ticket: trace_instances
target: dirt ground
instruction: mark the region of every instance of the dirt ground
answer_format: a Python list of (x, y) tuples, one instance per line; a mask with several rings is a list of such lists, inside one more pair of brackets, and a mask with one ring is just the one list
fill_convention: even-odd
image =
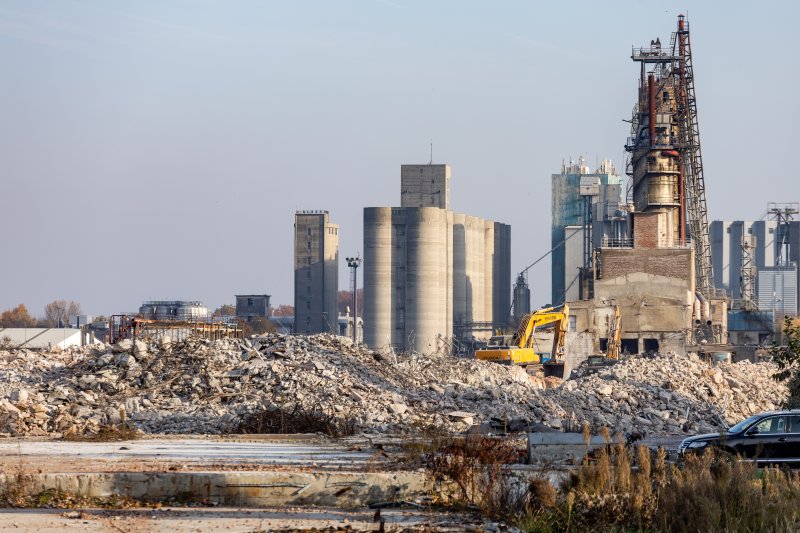
[(512, 531), (503, 525), (469, 514), (419, 510), (382, 510), (376, 520), (375, 511), (369, 509), (350, 511), (328, 509), (290, 508), (235, 509), (231, 508), (162, 508), (156, 509), (114, 510), (91, 509), (66, 511), (46, 509), (21, 510), (13, 509), (0, 509), (0, 522), (2, 531), (61, 533), (71, 531), (133, 533), (167, 532), (184, 533), (295, 531), (321, 532), (378, 532), (382, 518), (386, 532), (405, 532), (426, 531), (446, 533), (468, 531)]

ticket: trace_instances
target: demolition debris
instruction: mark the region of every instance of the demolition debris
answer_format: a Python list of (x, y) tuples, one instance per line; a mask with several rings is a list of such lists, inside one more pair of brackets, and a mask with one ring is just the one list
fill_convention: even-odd
[(453, 432), (465, 431), (478, 424), (487, 430), (529, 427), (539, 423), (559, 430), (571, 422), (588, 421), (595, 429), (605, 424), (617, 431), (643, 430), (651, 434), (676, 435), (695, 431), (716, 430), (756, 412), (777, 407), (787, 395), (785, 386), (770, 379), (776, 368), (770, 363), (706, 364), (695, 356), (632, 357), (596, 374), (560, 383), (528, 375), (522, 368), (468, 359), (411, 354), (383, 355), (334, 335), (290, 336), (276, 334), (251, 339), (189, 340), (174, 343), (165, 338), (153, 343), (125, 340), (112, 346), (102, 345), (58, 351), (0, 350), (0, 433), (13, 436), (86, 435), (123, 422), (144, 432), (154, 434), (220, 434), (245, 431), (279, 431), (299, 427), (335, 434), (364, 433), (404, 433), (432, 426)]

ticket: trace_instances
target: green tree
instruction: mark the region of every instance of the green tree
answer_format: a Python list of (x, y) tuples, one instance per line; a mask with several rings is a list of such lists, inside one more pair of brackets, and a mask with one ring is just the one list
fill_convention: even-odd
[(779, 346), (775, 341), (770, 350), (774, 361), (780, 370), (773, 377), (777, 380), (786, 382), (789, 389), (789, 396), (784, 405), (790, 409), (800, 408), (800, 323), (795, 324), (791, 318), (785, 317), (783, 332), (784, 344)]

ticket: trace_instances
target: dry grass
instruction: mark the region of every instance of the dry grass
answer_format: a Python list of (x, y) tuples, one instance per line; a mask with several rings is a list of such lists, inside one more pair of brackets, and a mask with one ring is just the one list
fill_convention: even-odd
[(240, 418), (231, 428), (229, 433), (236, 434), (285, 434), (308, 433), (319, 433), (332, 437), (342, 437), (354, 435), (356, 428), (354, 421), (341, 419), (315, 408), (307, 409), (298, 406), (292, 408), (271, 407), (254, 412)]
[(542, 478), (524, 482), (512, 475), (507, 465), (517, 459), (502, 440), (489, 442), (484, 438), (465, 439), (460, 447), (443, 448), (431, 455), (427, 465), (433, 475), (453, 481), (461, 488), (461, 502), (478, 508), (486, 514), (512, 523), (524, 531), (537, 532), (605, 531), (654, 531), (675, 532), (698, 531), (751, 532), (771, 531), (786, 532), (800, 530), (800, 474), (784, 469), (773, 468), (759, 469), (753, 464), (734, 460), (711, 449), (702, 455), (691, 455), (680, 465), (668, 463), (664, 449), (654, 453), (644, 446), (632, 447), (623, 445), (619, 436), (613, 444), (605, 432), (606, 446), (573, 472), (559, 488)]
[(141, 437), (142, 433), (138, 430), (130, 426), (127, 422), (124, 409), (120, 409), (121, 424), (115, 424), (103, 425), (96, 433), (85, 433), (65, 432), (62, 439), (66, 441), (83, 442), (109, 442), (135, 440)]

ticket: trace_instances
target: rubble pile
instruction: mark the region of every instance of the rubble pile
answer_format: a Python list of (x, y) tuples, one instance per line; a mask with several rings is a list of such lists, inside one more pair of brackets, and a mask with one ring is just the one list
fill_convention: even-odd
[(318, 409), (353, 423), (359, 431), (394, 431), (434, 424), (456, 431), (490, 419), (529, 419), (541, 382), (532, 382), (523, 369), (474, 360), (438, 356), (379, 355), (363, 347), (355, 347), (348, 338), (326, 335), (306, 337), (274, 335), (254, 339), (209, 341), (196, 338), (176, 344), (163, 339), (157, 343), (122, 341), (113, 346), (100, 345), (56, 354), (30, 351), (0, 352), (0, 432), (11, 434), (92, 433), (105, 424), (120, 424), (123, 420), (148, 433), (226, 433), (243, 417), (260, 409), (296, 408)]
[(291, 336), (276, 334), (244, 340), (229, 339), (143, 342), (126, 340), (111, 346), (101, 344), (62, 351), (0, 350), (0, 434), (17, 435), (91, 434), (105, 425), (127, 423), (147, 433), (228, 433), (247, 417), (264, 410), (314, 410), (347, 422), (359, 432), (400, 432), (431, 425), (462, 432), (475, 424), (491, 422), (517, 427), (538, 423), (561, 429), (567, 420), (588, 421), (596, 428), (605, 424), (617, 431), (645, 430), (648, 434), (678, 434), (716, 429), (756, 412), (776, 407), (786, 397), (786, 387), (769, 378), (776, 369), (769, 363), (720, 364), (712, 367), (693, 356), (632, 357), (599, 373), (563, 382), (529, 376), (522, 368), (444, 356), (384, 355), (353, 345), (350, 339), (331, 335)]
[(753, 364), (747, 361), (709, 365), (693, 354), (687, 356), (667, 355), (631, 357), (598, 373), (567, 381), (559, 388), (545, 391), (543, 395), (554, 408), (563, 407), (562, 416), (589, 422), (594, 429), (605, 426), (624, 433), (643, 431), (649, 434), (671, 434), (715, 432), (736, 423), (753, 414), (778, 408), (788, 395), (786, 386), (771, 379), (777, 368), (774, 364), (764, 362)]

